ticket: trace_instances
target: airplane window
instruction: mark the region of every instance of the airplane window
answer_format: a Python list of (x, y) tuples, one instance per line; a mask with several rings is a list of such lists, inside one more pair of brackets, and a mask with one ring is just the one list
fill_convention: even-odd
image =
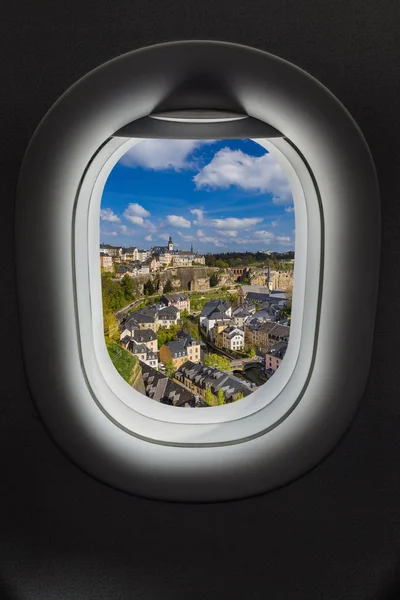
[[(148, 139), (136, 145), (121, 157), (109, 175), (102, 194), (100, 212), (100, 261), (104, 334), (107, 349), (115, 369), (133, 389), (155, 401), (172, 400), (172, 406), (195, 408), (226, 405), (249, 396), (267, 382), (274, 374), (266, 371), (266, 359), (275, 354), (283, 359), (289, 341), (294, 268), (294, 238), (295, 226), (293, 196), (287, 176), (272, 154), (253, 140), (186, 140)], [(186, 382), (204, 375), (196, 388)]]
[(213, 501), (244, 497), (283, 485), (314, 467), (337, 443), (354, 416), (367, 380), (372, 348), (379, 268), (380, 224), (379, 192), (372, 157), (359, 128), (339, 101), (310, 75), (286, 61), (253, 48), (217, 41), (183, 41), (157, 45), (122, 55), (84, 76), (59, 99), (39, 126), (28, 147), (20, 172), (16, 208), (18, 298), (26, 371), (34, 400), (51, 434), (70, 457), (88, 473), (120, 489), (147, 497), (183, 501)]

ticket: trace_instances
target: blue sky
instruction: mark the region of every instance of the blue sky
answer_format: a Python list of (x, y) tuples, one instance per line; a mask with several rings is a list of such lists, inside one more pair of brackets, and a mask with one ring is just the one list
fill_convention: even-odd
[(101, 242), (116, 245), (149, 248), (155, 245), (164, 245), (171, 234), (175, 246), (182, 250), (192, 247), (202, 253), (212, 252), (272, 250), (285, 251), (294, 249), (295, 222), (292, 196), (287, 178), (272, 154), (251, 140), (196, 141), (192, 140), (145, 140), (132, 147), (118, 162), (110, 174), (103, 192), (100, 215)]

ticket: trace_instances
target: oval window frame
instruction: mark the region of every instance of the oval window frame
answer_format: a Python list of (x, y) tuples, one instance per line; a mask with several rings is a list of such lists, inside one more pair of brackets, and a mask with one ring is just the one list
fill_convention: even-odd
[[(309, 75), (288, 62), (258, 50), (223, 42), (185, 41), (152, 46), (118, 57), (88, 74), (64, 94), (41, 122), (28, 148), (20, 173), (16, 213), (18, 290), (26, 372), (38, 409), (55, 440), (80, 467), (107, 483), (136, 494), (169, 500), (212, 501), (243, 497), (279, 486), (311, 468), (329, 451), (348, 427), (365, 387), (371, 357), (379, 265), (379, 195), (374, 165), (363, 136), (348, 113), (333, 95)], [(292, 154), (292, 167), (297, 155), (307, 170), (320, 204), (321, 234), (321, 262), (317, 266), (320, 297), (315, 315), (318, 336), (311, 371), (300, 373), (307, 384), (298, 387), (289, 411), (257, 431), (247, 427), (251, 416), (227, 418), (245, 399), (235, 405), (211, 409), (216, 426), (200, 422), (203, 413), (162, 406), (174, 420), (183, 418), (183, 413), (198, 423), (186, 423), (180, 435), (164, 419), (152, 419), (152, 426), (131, 431), (98, 400), (99, 391), (80, 350), (83, 320), (79, 328), (80, 301), (76, 294), (77, 274), (87, 270), (85, 261), (75, 261), (76, 241), (82, 241), (89, 221), (80, 219), (81, 233), (73, 236), (74, 206), (85, 185), (95, 187), (100, 177), (87, 178), (99, 152), (119, 142), (111, 137), (130, 122), (150, 114), (183, 76), (200, 69), (229, 82), (246, 113), (283, 132), (285, 139), (277, 138), (272, 144), (278, 153)], [(343, 280), (348, 282), (346, 297), (351, 304), (363, 293), (362, 322), (352, 320), (348, 304), (339, 304), (338, 289)], [(42, 266), (41, 273), (33, 276), (24, 259), (28, 254)], [(355, 356), (344, 357), (340, 349), (354, 343), (357, 339)], [(49, 280), (56, 286), (44, 299), (40, 292)], [(46, 327), (48, 334), (38, 349), (35, 341)], [(285, 357), (275, 382), (285, 377)], [(28, 299), (23, 292), (27, 282), (34, 293)], [(344, 271), (340, 254), (335, 242), (347, 259)], [(341, 333), (334, 324), (339, 320), (345, 325)], [(340, 382), (333, 381), (333, 373), (342, 373)], [(295, 299), (297, 282), (295, 278), (294, 310), (301, 305)], [(359, 210), (363, 211), (362, 227), (357, 220)], [(36, 216), (36, 231), (28, 226)], [(193, 434), (195, 428), (202, 427), (203, 433)], [(57, 194), (60, 199), (58, 205), (52, 201)], [(346, 158), (340, 151), (346, 145)]]

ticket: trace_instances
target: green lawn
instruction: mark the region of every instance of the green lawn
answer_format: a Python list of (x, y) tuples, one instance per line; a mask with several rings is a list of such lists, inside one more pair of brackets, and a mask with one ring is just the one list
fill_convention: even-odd
[(135, 357), (119, 345), (115, 343), (108, 343), (107, 347), (109, 355), (116, 369), (121, 376), (127, 383), (132, 384), (132, 382), (136, 376), (136, 372), (140, 365)]
[(198, 311), (202, 309), (208, 300), (222, 299), (220, 300), (226, 299), (232, 306), (237, 300), (237, 294), (224, 290), (212, 290), (205, 292), (195, 292), (190, 295), (191, 311)]

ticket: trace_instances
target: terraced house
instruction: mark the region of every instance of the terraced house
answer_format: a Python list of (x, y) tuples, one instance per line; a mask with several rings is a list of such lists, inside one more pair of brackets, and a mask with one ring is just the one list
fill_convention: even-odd
[(273, 344), (277, 342), (288, 342), (290, 334), (290, 326), (278, 324), (274, 322), (268, 321), (263, 323), (253, 318), (251, 321), (246, 323), (245, 332), (245, 342), (253, 347), (265, 352), (268, 352)]
[(146, 396), (161, 403), (178, 407), (193, 408), (208, 407), (209, 405), (198, 396), (194, 395), (186, 388), (148, 365), (141, 363), (142, 373)]
[(243, 381), (228, 373), (212, 367), (196, 364), (191, 361), (187, 361), (175, 372), (174, 379), (178, 382), (186, 386), (193, 394), (198, 395), (205, 400), (206, 389), (210, 389), (213, 394), (217, 396), (219, 389), (223, 391), (226, 402), (233, 402), (239, 395), (248, 396), (252, 391), (251, 387)]
[(191, 337), (190, 334), (180, 330), (177, 335), (177, 339), (164, 344), (160, 349), (160, 361), (165, 364), (171, 359), (177, 369), (188, 360), (194, 363), (200, 362), (201, 356), (200, 342)]

